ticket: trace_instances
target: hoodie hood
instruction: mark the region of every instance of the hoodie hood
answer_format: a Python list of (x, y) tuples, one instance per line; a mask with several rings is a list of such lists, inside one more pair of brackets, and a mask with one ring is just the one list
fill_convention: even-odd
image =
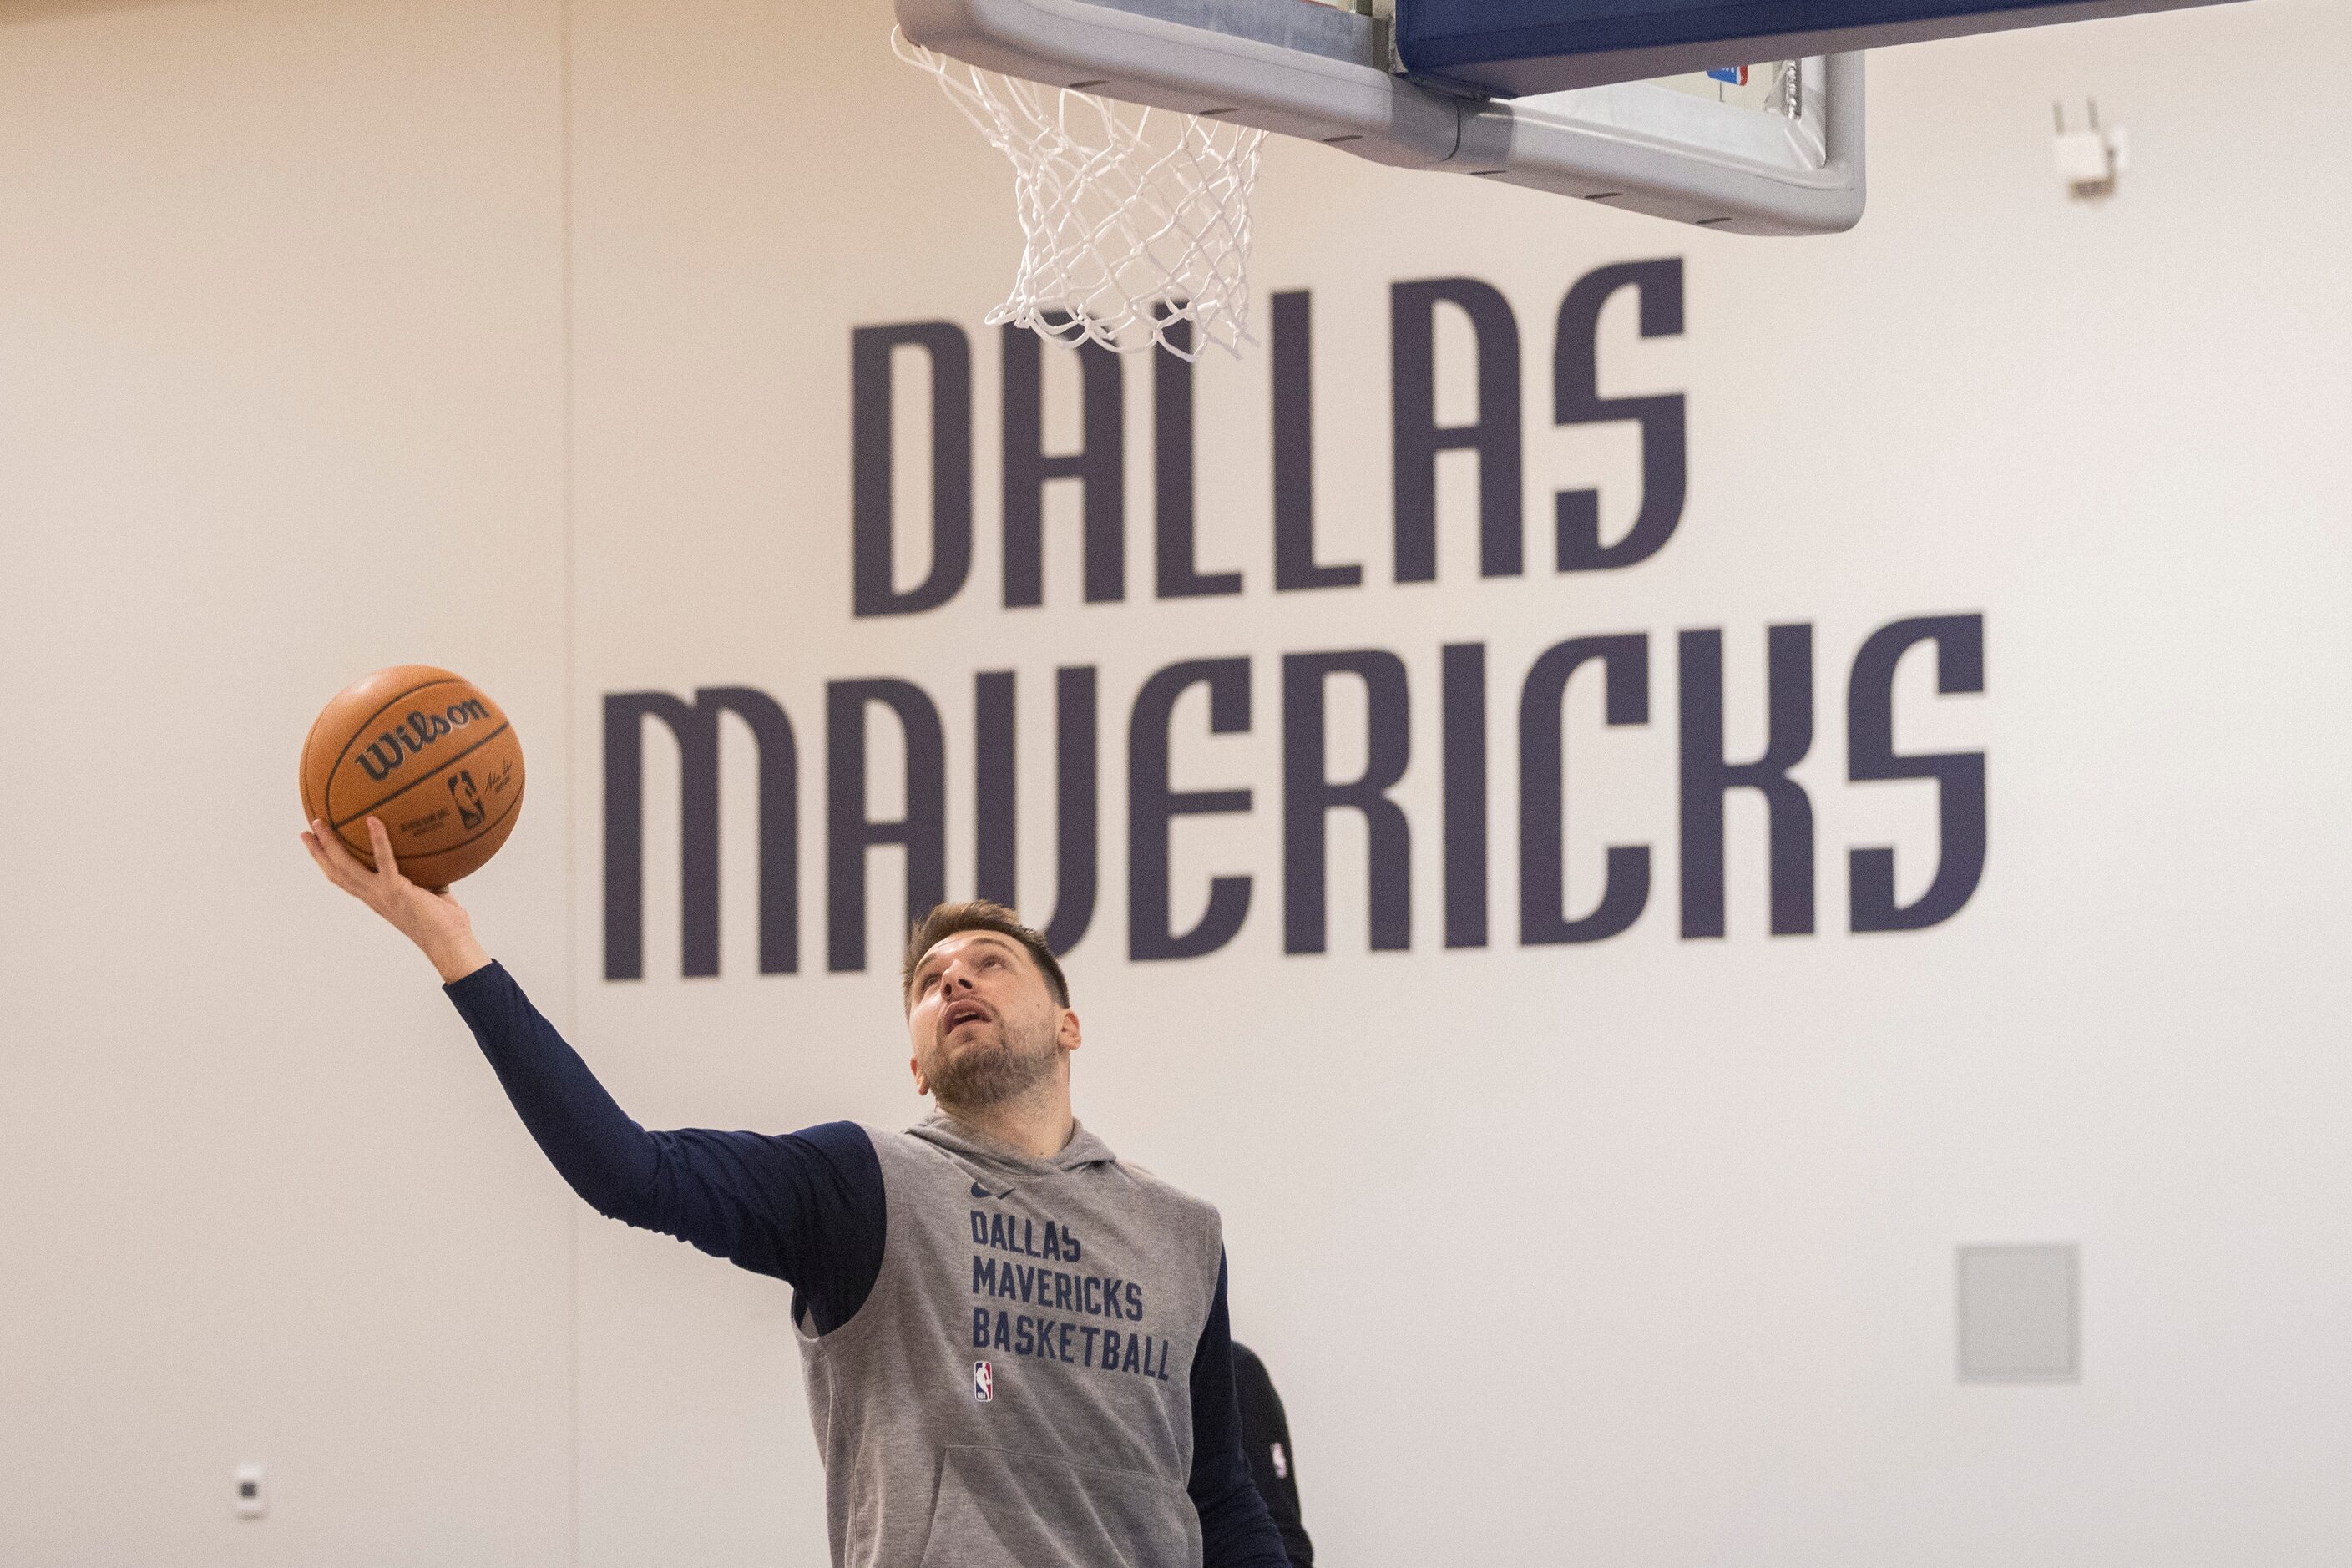
[(1117, 1163), (1117, 1156), (1103, 1142), (1074, 1119), (1072, 1134), (1063, 1148), (1046, 1160), (1035, 1160), (1005, 1144), (979, 1132), (945, 1113), (935, 1110), (908, 1131), (910, 1135), (945, 1152), (964, 1165), (991, 1179), (987, 1184), (1009, 1191), (1013, 1184), (1078, 1171), (1087, 1167)]

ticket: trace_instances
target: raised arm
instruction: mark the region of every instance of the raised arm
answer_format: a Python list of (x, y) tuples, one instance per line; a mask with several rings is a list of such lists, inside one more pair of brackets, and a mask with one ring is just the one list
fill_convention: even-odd
[(467, 913), (446, 892), (433, 893), (401, 877), (383, 825), (368, 819), (377, 868), (365, 867), (320, 822), (302, 839), (324, 874), (403, 931), (433, 963), (530, 1134), (574, 1192), (604, 1215), (672, 1236), (795, 1287), (795, 1319), (806, 1312), (817, 1332), (828, 1331), (856, 1314), (879, 1270), (887, 1215), (879, 1168), (863, 1129), (837, 1122), (783, 1136), (699, 1130), (649, 1132), (625, 1113), (553, 1026), (474, 937)]

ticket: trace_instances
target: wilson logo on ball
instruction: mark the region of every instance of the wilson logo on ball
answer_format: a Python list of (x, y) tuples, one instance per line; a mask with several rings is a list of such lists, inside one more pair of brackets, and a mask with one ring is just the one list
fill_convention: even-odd
[(382, 782), (401, 765), (406, 757), (422, 755), (425, 748), (435, 742), (475, 721), (489, 717), (486, 707), (479, 700), (468, 699), (450, 705), (440, 713), (430, 715), (415, 710), (384, 731), (354, 759), (372, 782)]

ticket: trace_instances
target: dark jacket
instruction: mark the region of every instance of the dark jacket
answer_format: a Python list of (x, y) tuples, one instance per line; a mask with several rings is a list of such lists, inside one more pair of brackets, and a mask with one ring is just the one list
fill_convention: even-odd
[(1262, 1362), (1247, 1346), (1234, 1341), (1231, 1351), (1243, 1445), (1258, 1489), (1279, 1532), (1292, 1568), (1313, 1568), (1313, 1547), (1302, 1521), (1295, 1457), (1283, 1405)]

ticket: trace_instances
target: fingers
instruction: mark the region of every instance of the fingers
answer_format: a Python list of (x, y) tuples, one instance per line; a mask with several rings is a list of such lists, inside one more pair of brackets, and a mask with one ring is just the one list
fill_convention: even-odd
[(370, 814), (366, 821), (378, 878), (388, 880), (398, 879), (400, 874), (387, 829), (377, 816)]
[(316, 864), (337, 886), (354, 893), (361, 891), (368, 873), (339, 836), (331, 830), (323, 819), (313, 819), (309, 829), (299, 837)]
[(349, 847), (323, 819), (313, 818), (303, 837), (313, 856), (323, 864), (339, 869), (358, 865)]

